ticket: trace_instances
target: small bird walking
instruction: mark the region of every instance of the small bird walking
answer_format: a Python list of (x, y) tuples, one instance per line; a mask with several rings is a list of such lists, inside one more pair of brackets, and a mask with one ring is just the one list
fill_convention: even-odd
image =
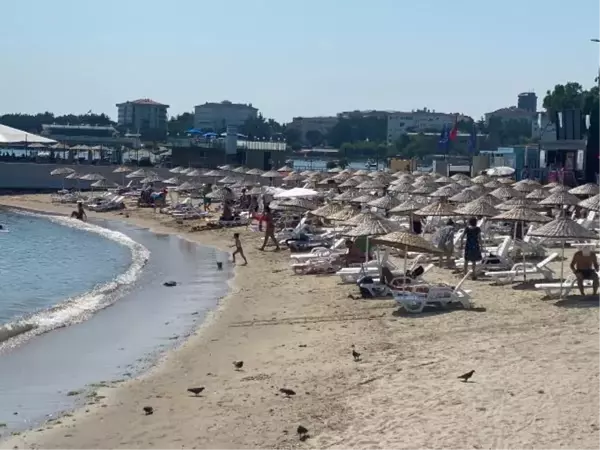
[(195, 388), (191, 387), (193, 388), (188, 388), (187, 391), (194, 394), (195, 396), (199, 396), (199, 394), (203, 392), (205, 388), (203, 387), (197, 387)]
[(308, 429), (301, 425), (299, 425), (297, 429), (297, 433), (299, 436), (300, 441), (305, 441), (309, 437), (308, 433)]
[(296, 395), (295, 391), (291, 390), (293, 389), (284, 388), (280, 388), (279, 391), (288, 397), (295, 395)]
[(242, 361), (234, 361), (233, 364), (236, 370), (239, 370), (243, 368), (244, 362)]
[(352, 345), (352, 355), (355, 362), (361, 361), (360, 360), (361, 354), (356, 351), (354, 345)]
[(146, 415), (152, 415), (154, 411), (152, 406), (146, 406), (142, 408), (144, 409), (143, 410), (145, 414)]
[(456, 378), (463, 380), (461, 381), (466, 383), (471, 377), (472, 377), (475, 372), (475, 370), (472, 370)]

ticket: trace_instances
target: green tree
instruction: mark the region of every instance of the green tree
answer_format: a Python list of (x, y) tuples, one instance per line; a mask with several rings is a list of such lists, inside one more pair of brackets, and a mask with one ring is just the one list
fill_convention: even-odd
[(307, 130), (305, 137), (311, 146), (312, 147), (316, 147), (324, 143), (324, 137), (323, 135), (320, 131), (316, 130), (309, 130), (308, 132)]
[(557, 112), (567, 109), (583, 108), (587, 92), (583, 89), (582, 85), (576, 82), (569, 82), (564, 85), (558, 83), (552, 91), (548, 90), (543, 100), (543, 107), (545, 108), (549, 115), (550, 120), (554, 121)]
[(168, 123), (168, 128), (169, 134), (173, 135), (182, 134), (193, 127), (194, 123), (194, 114), (189, 112), (185, 112), (176, 116), (171, 117)]
[(367, 141), (381, 142), (386, 140), (387, 134), (387, 118), (352, 116), (347, 118), (340, 118), (336, 124), (332, 128), (326, 137), (327, 143), (331, 146), (338, 148), (345, 143), (353, 143), (363, 141)]
[(291, 146), (295, 150), (301, 148), (301, 135), (300, 131), (295, 128), (285, 127), (283, 131), (283, 135), (287, 144)]

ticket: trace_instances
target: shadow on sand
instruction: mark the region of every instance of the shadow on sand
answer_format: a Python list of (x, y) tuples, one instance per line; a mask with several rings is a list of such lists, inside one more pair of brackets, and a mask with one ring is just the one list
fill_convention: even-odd
[(397, 309), (392, 312), (392, 316), (397, 317), (403, 317), (416, 319), (450, 313), (455, 311), (476, 312), (485, 312), (487, 308), (481, 307), (474, 307), (467, 309), (463, 308), (461, 305), (457, 304), (458, 305), (448, 305), (448, 307), (444, 308), (433, 306), (426, 306), (421, 313), (410, 313), (406, 311), (402, 308)]
[(598, 295), (587, 295), (583, 296), (579, 295), (572, 295), (565, 298), (554, 303), (555, 306), (569, 308), (583, 308), (598, 307), (600, 303)]

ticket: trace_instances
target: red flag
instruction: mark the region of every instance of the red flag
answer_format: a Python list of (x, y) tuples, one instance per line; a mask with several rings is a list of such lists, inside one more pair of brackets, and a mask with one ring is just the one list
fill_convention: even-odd
[(458, 115), (456, 115), (455, 119), (454, 124), (449, 134), (449, 139), (453, 141), (456, 140), (458, 132), (458, 126), (457, 128), (458, 120)]

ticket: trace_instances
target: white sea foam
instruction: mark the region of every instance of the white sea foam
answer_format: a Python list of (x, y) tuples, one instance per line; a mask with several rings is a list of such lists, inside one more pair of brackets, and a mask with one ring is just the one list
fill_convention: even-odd
[[(15, 346), (31, 336), (83, 321), (90, 317), (93, 313), (110, 305), (117, 300), (124, 287), (131, 285), (137, 280), (149, 258), (150, 254), (148, 249), (122, 233), (77, 220), (60, 216), (43, 215), (45, 218), (61, 225), (95, 233), (129, 248), (132, 256), (132, 262), (126, 271), (107, 283), (99, 285), (82, 295), (69, 298), (50, 308), (36, 313), (0, 327), (0, 350), (5, 346)], [(17, 211), (22, 214), (37, 215), (33, 213)]]

